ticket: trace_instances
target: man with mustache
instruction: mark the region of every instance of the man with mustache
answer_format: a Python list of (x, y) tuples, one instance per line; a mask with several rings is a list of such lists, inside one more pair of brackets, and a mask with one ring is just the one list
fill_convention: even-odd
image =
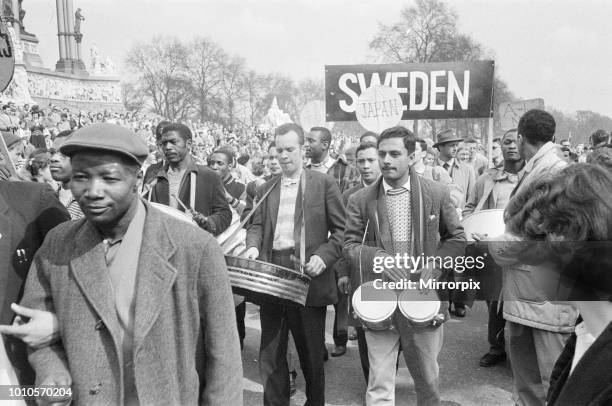
[[(364, 282), (382, 278), (386, 281), (400, 281), (409, 277), (408, 270), (394, 266), (387, 268), (380, 274), (374, 273), (375, 258), (393, 259), (395, 255), (451, 257), (463, 256), (466, 240), (457, 213), (451, 202), (449, 190), (443, 185), (418, 176), (412, 165), (421, 157), (415, 157), (417, 139), (408, 129), (399, 126), (383, 130), (378, 142), (378, 159), (383, 177), (351, 196), (348, 202), (344, 252), (349, 262), (352, 273), (362, 271)], [(396, 364), (400, 342), (410, 374), (414, 379), (418, 405), (440, 405), (438, 355), (442, 347), (443, 331), (441, 323), (448, 318), (448, 310), (442, 302), (439, 314), (435, 316), (427, 326), (414, 325), (400, 314), (394, 317), (392, 330), (365, 330), (370, 365), (368, 387), (365, 398), (365, 405), (394, 404)], [(435, 269), (432, 263), (413, 272), (426, 282), (434, 275), (438, 280), (443, 272), (448, 273), (450, 269)]]

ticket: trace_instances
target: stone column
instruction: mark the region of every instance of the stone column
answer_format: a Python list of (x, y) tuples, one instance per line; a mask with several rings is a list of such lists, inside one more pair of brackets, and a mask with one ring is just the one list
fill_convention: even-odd
[(67, 31), (67, 35), (68, 41), (70, 45), (70, 51), (71, 59), (77, 60), (76, 43), (74, 36), (74, 19), (73, 0), (66, 0), (66, 19), (69, 30)]
[(63, 0), (56, 0), (57, 21), (58, 31), (59, 55), (59, 61), (66, 59), (66, 46), (64, 32), (64, 13)]
[(13, 19), (12, 26), (14, 30), (16, 39), (18, 41), (20, 41), (21, 26), (20, 23), (19, 15), (20, 11), (19, 6), (19, 1), (17, 0), (11, 0), (12, 2)]

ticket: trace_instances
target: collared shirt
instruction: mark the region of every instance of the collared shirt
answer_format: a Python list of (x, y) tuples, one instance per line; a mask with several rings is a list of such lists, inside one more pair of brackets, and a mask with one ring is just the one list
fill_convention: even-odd
[(571, 365), (570, 374), (573, 373), (576, 366), (592, 344), (596, 341), (596, 337), (591, 334), (586, 325), (584, 321), (575, 326), (576, 342), (574, 354)]
[(389, 190), (405, 189), (409, 191), (411, 190), (410, 185), (410, 177), (409, 177), (405, 184), (398, 188), (393, 188), (388, 184), (384, 178), (383, 179), (382, 183), (385, 194), (388, 194)]
[(294, 216), (299, 188), (301, 172), (301, 169), (297, 178), (288, 178), (283, 175), (281, 179), (280, 189), (279, 208), (277, 215), (276, 227), (274, 233), (273, 250), (283, 250), (295, 247), (294, 232)]
[(329, 170), (333, 167), (336, 162), (336, 160), (331, 158), (332, 157), (327, 156), (326, 160), (324, 162), (318, 163), (314, 163), (310, 162), (310, 169), (321, 173), (327, 174)]
[(71, 219), (78, 219), (84, 216), (82, 212), (78, 203), (74, 197), (70, 189), (65, 189), (60, 185), (58, 192), (58, 196), (60, 201), (68, 211)]
[(137, 404), (137, 399), (133, 363), (133, 347), (135, 304), (134, 300), (139, 260), (146, 215), (146, 209), (143, 203), (139, 200), (136, 212), (124, 236), (115, 240), (106, 239), (103, 241), (106, 251), (107, 270), (112, 284), (118, 321), (121, 328), (121, 339), (125, 369), (124, 382), (126, 405)]
[(522, 170), (515, 174), (504, 171), (499, 174), (493, 178), (494, 184), (492, 191), (495, 204), (495, 209), (505, 209), (510, 199), (510, 195), (518, 183), (519, 179), (522, 174)]
[(173, 197), (173, 195), (178, 197), (179, 190), (181, 183), (186, 171), (185, 169), (175, 170), (168, 166), (167, 174), (169, 185), (169, 206), (178, 209), (179, 204), (177, 200)]

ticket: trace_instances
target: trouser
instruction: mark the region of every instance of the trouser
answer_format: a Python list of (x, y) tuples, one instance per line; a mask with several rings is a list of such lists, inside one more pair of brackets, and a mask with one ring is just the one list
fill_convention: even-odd
[[(323, 406), (325, 402), (324, 395), (325, 387), (324, 364), (324, 338), (326, 307), (308, 307), (286, 306), (278, 304), (263, 303), (260, 307), (261, 337), (259, 369), (264, 389), (264, 405), (277, 406), (286, 406), (290, 405), (289, 384), (289, 371), (287, 363), (287, 354), (288, 336), (290, 331), (294, 341), (306, 383), (306, 406)], [(271, 262), (289, 268), (293, 267), (290, 257), (286, 255), (278, 256), (273, 254)]]
[(513, 375), (514, 387), (514, 400), (517, 405), (526, 406), (544, 405), (550, 382), (550, 377), (555, 363), (561, 353), (570, 334), (552, 332), (526, 326), (508, 321), (509, 345), (509, 353)]
[(490, 345), (489, 353), (497, 355), (505, 354), (505, 342), (504, 333), (506, 321), (503, 317), (503, 302), (493, 301), (487, 301), (489, 319), (488, 320), (488, 341)]
[(244, 301), (235, 307), (236, 320), (237, 324), (237, 328), (239, 336), (241, 351), (243, 348), (246, 331), (245, 325), (246, 305), (246, 301)]
[(368, 348), (364, 330), (363, 327), (356, 327), (357, 339), (358, 348), (360, 360), (361, 365), (366, 383), (368, 382), (369, 376), (369, 369), (370, 367), (368, 355)]
[(399, 348), (401, 344), (409, 371), (414, 380), (417, 397), (417, 405), (440, 405), (439, 380), (439, 370), (437, 358), (443, 344), (443, 327), (420, 327), (412, 325), (408, 320), (402, 317), (397, 317), (395, 323), (396, 329), (380, 331), (365, 330), (365, 335), (367, 342), (370, 366), (366, 402), (366, 406), (395, 405), (395, 390), (396, 368)]
[(346, 346), (348, 341), (348, 294), (343, 293), (338, 290), (338, 303), (334, 304), (335, 314), (334, 319), (333, 332), (333, 336), (334, 344), (338, 346)]

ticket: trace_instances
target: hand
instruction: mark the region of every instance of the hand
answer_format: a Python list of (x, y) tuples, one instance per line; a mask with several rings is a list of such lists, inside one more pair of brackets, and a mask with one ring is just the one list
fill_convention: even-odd
[[(426, 266), (420, 270), (420, 280), (426, 282), (433, 278), (434, 274), (434, 268), (429, 266)], [(423, 288), (418, 290), (422, 292), (426, 290), (424, 286), (424, 284), (419, 284), (424, 287)]]
[(343, 276), (338, 279), (338, 283), (337, 284), (339, 291), (343, 293), (344, 294), (348, 294), (350, 290), (350, 281), (348, 276)]
[[(36, 349), (50, 345), (59, 339), (59, 327), (57, 318), (55, 314), (50, 312), (23, 307), (13, 303), (11, 306), (12, 310), (18, 315), (15, 319), (12, 325), (4, 325), (0, 326), (0, 333), (13, 336), (20, 339), (31, 347)], [(30, 318), (28, 322), (24, 321), (22, 317)]]
[(325, 270), (326, 266), (322, 259), (316, 255), (312, 255), (309, 260), (309, 262), (305, 265), (304, 269), (305, 273), (312, 277), (315, 277), (321, 274)]
[(471, 234), (471, 237), (475, 240), (473, 241), (479, 242), (485, 240), (488, 236), (488, 234), (477, 233), (475, 232)]
[(257, 248), (255, 247), (249, 247), (244, 254), (244, 257), (248, 259), (257, 259), (259, 256), (259, 252)]
[[(72, 380), (70, 375), (64, 373), (60, 373), (54, 376), (41, 379), (37, 384), (39, 386), (59, 386), (70, 387), (72, 384)], [(67, 395), (61, 397), (59, 396), (48, 397), (44, 396), (37, 399), (38, 405), (55, 406), (66, 406), (70, 404), (72, 400), (71, 389), (69, 389), (70, 394), (65, 394)]]
[(196, 211), (190, 210), (187, 212), (191, 215), (193, 220), (202, 228), (206, 229), (207, 227), (207, 217)]

